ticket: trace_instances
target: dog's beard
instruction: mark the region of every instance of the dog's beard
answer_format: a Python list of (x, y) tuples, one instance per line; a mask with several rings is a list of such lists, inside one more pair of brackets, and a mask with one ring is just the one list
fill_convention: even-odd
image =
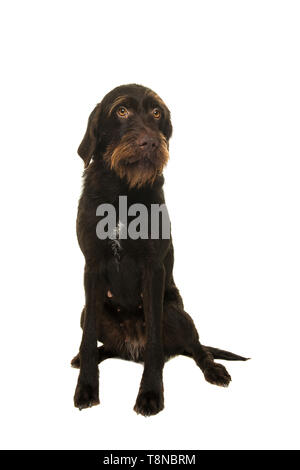
[(114, 170), (120, 178), (126, 178), (130, 188), (138, 187), (139, 188), (147, 184), (152, 185), (158, 175), (162, 174), (163, 169), (169, 158), (169, 154), (167, 142), (164, 136), (160, 132), (159, 137), (159, 145), (154, 151), (150, 152), (140, 150), (136, 144), (136, 137), (129, 134), (123, 136), (119, 144), (115, 146), (114, 144), (109, 145), (104, 155), (104, 160), (110, 169)]

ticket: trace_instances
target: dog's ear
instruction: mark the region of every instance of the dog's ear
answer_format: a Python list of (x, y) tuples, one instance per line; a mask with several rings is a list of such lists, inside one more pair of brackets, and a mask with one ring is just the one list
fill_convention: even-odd
[(171, 119), (171, 114), (167, 106), (165, 104), (164, 107), (164, 113), (165, 115), (164, 128), (163, 130), (166, 137), (168, 141), (172, 135), (173, 129)]
[(84, 164), (85, 168), (87, 168), (93, 155), (96, 148), (98, 136), (99, 136), (99, 128), (98, 130), (99, 122), (99, 118), (101, 110), (100, 104), (98, 104), (92, 112), (89, 117), (86, 132), (81, 143), (78, 148), (78, 153), (80, 157), (84, 160)]
[(170, 112), (168, 118), (166, 125), (165, 131), (167, 139), (168, 141), (172, 135), (173, 130), (171, 121), (170, 116)]

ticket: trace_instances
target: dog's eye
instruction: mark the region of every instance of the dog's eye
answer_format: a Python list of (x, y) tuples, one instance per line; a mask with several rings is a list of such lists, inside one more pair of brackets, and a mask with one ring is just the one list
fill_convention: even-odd
[(123, 106), (118, 108), (117, 113), (118, 116), (123, 118), (127, 118), (129, 114), (128, 110), (124, 107)]
[(159, 119), (161, 117), (161, 113), (159, 109), (158, 108), (154, 108), (152, 112), (153, 115), (155, 119)]

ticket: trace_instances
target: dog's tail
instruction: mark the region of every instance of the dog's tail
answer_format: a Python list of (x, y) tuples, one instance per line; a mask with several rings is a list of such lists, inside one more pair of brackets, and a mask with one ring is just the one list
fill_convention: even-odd
[(218, 359), (232, 361), (245, 361), (251, 359), (233, 353), (231, 352), (212, 347), (208, 346), (204, 346), (202, 347), (213, 355), (214, 359)]
[[(211, 353), (214, 359), (218, 359), (232, 361), (246, 361), (250, 359), (233, 353), (231, 352), (212, 347), (202, 345), (203, 349)], [(183, 355), (189, 357), (193, 357), (192, 353), (185, 350), (182, 354)]]

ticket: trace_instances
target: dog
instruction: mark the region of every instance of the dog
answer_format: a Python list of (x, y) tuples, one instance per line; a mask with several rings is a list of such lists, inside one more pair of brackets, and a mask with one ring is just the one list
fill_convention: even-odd
[[(172, 132), (170, 112), (163, 100), (153, 91), (141, 85), (131, 84), (117, 87), (108, 93), (92, 112), (88, 120), (86, 132), (78, 149), (79, 156), (83, 159), (85, 168), (83, 189), (78, 208), (77, 227), (78, 242), (85, 258), (84, 282), (85, 294), (85, 305), (81, 315), (82, 339), (78, 355), (73, 358), (71, 365), (80, 369), (74, 397), (75, 407), (82, 409), (99, 404), (99, 381), (98, 364), (107, 358), (119, 358), (145, 364), (134, 410), (144, 416), (155, 415), (164, 408), (163, 384), (163, 368), (166, 361), (174, 356), (181, 355), (193, 358), (208, 382), (225, 387), (229, 385), (231, 378), (225, 367), (213, 360), (218, 359), (243, 361), (247, 358), (219, 349), (202, 345), (192, 318), (185, 312), (182, 299), (173, 278), (173, 264), (174, 260), (172, 238), (162, 236), (161, 226), (157, 237), (121, 237), (119, 198), (126, 196), (130, 208), (138, 203), (151, 212), (151, 206), (165, 206), (163, 187), (164, 181), (163, 170), (169, 159), (169, 142)], [(100, 219), (98, 207), (112, 207), (117, 217), (108, 237), (98, 237), (96, 228), (100, 220), (104, 221), (104, 211)], [(152, 233), (153, 223), (150, 216), (146, 220), (146, 235)], [(98, 340), (103, 346), (97, 346)], [(127, 219), (133, 220), (132, 214)]]

